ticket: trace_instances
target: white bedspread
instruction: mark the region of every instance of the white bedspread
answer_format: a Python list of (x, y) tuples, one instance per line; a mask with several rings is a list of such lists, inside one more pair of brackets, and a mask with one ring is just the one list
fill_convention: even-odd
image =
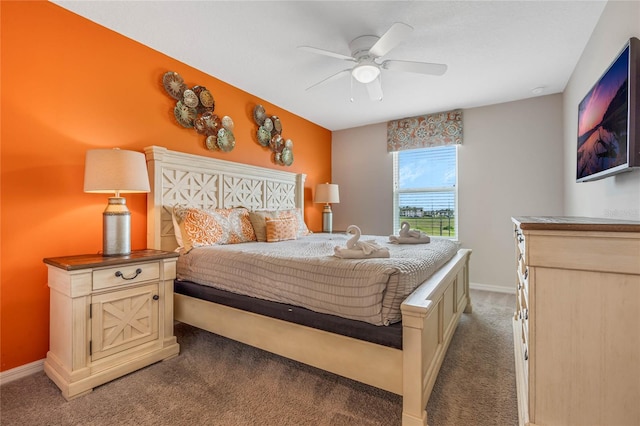
[(303, 307), (315, 311), (367, 322), (378, 325), (387, 325), (401, 320), (400, 304), (410, 293), (450, 259), (459, 249), (458, 243), (445, 239), (433, 238), (429, 244), (398, 245), (389, 243), (388, 237), (365, 236), (361, 238), (374, 239), (382, 246), (389, 248), (391, 258), (361, 259), (339, 259), (333, 255), (335, 246), (344, 246), (349, 238), (346, 234), (313, 234), (296, 240), (273, 243), (258, 242), (195, 248), (178, 259), (177, 278), (241, 294)]

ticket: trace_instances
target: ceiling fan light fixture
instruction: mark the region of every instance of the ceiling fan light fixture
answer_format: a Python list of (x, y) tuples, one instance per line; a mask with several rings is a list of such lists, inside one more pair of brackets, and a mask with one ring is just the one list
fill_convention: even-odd
[(373, 81), (378, 77), (380, 73), (380, 69), (375, 65), (366, 63), (368, 64), (360, 64), (356, 66), (352, 69), (352, 76), (359, 82), (365, 84), (369, 83)]

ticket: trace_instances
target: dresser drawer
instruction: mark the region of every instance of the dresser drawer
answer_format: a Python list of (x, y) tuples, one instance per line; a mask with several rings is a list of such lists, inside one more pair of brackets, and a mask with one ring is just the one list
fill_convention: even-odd
[(93, 270), (92, 285), (93, 290), (103, 289), (146, 282), (159, 280), (160, 274), (160, 267), (159, 262), (150, 262), (146, 263), (121, 265), (120, 266)]
[(522, 290), (528, 292), (528, 282), (529, 268), (526, 266), (522, 265), (520, 268), (520, 264), (517, 270), (518, 280), (518, 285), (517, 289)]
[(526, 249), (525, 238), (523, 233), (519, 227), (515, 227), (515, 233), (516, 245), (519, 253), (522, 258), (524, 258), (526, 254)]
[(528, 386), (529, 368), (528, 364), (530, 353), (529, 354), (528, 329), (528, 325), (527, 321), (522, 321), (522, 343), (520, 356), (523, 358), (521, 360), (523, 368), (523, 374), (525, 382)]
[(520, 300), (519, 299), (519, 303), (523, 312), (523, 318), (521, 319), (528, 320), (528, 312), (529, 308), (528, 293), (527, 293), (524, 288), (523, 290), (518, 292), (517, 296)]
[(528, 361), (529, 356), (528, 347), (528, 332), (527, 321), (523, 321), (521, 322), (522, 326), (521, 338), (522, 340), (522, 352), (524, 361)]

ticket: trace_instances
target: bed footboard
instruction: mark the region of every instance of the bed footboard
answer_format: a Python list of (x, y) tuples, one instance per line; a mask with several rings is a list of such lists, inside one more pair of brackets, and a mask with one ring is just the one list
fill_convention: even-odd
[(402, 426), (427, 426), (426, 406), (441, 365), (460, 318), (462, 312), (470, 313), (472, 308), (469, 292), (469, 284), (468, 267), (471, 250), (461, 249), (457, 255), (406, 299), (401, 307), (403, 319), (403, 403)]

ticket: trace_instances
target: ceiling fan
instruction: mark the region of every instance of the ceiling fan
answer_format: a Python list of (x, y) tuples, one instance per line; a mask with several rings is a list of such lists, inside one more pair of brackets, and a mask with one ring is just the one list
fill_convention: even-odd
[(383, 96), (380, 76), (382, 69), (393, 71), (410, 72), (431, 75), (441, 75), (445, 73), (448, 65), (442, 64), (388, 59), (388, 60), (380, 59), (403, 41), (408, 38), (414, 28), (404, 23), (396, 22), (380, 37), (367, 35), (358, 37), (349, 43), (351, 56), (309, 46), (298, 46), (303, 50), (356, 63), (353, 67), (345, 69), (334, 74), (307, 88), (309, 90), (318, 86), (338, 79), (349, 74), (358, 82), (365, 84), (370, 98), (374, 100), (382, 100)]

